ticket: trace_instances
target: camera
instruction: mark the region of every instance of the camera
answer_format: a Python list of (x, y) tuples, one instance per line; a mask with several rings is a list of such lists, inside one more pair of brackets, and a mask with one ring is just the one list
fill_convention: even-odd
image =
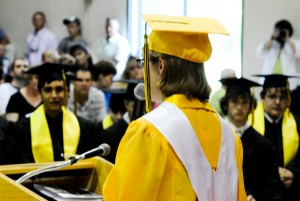
[(286, 38), (286, 33), (287, 35), (286, 31), (282, 30), (279, 30), (279, 34), (278, 37), (284, 39)]

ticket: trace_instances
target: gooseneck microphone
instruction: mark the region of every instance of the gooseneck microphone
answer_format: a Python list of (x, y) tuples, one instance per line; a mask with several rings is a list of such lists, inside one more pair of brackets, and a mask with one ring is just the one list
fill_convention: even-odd
[(20, 183), (32, 177), (40, 174), (46, 172), (48, 172), (63, 168), (63, 167), (74, 164), (75, 163), (79, 160), (81, 160), (95, 156), (105, 156), (109, 154), (111, 150), (110, 146), (108, 144), (104, 143), (98, 146), (98, 147), (88, 151), (82, 154), (70, 157), (70, 159), (66, 161), (53, 165), (43, 167), (27, 173), (21, 177), (15, 182)]
[(140, 117), (145, 113), (145, 98), (144, 87), (144, 83), (138, 83), (134, 89), (135, 100), (134, 105), (133, 112), (131, 117), (131, 121), (135, 120)]

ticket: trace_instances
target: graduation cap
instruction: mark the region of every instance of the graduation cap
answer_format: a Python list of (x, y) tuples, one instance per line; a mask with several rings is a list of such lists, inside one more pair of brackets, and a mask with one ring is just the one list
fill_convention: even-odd
[(148, 57), (148, 50), (150, 50), (174, 56), (193, 62), (202, 63), (210, 58), (212, 51), (211, 44), (208, 35), (209, 33), (216, 34), (223, 34), (227, 35), (228, 33), (222, 25), (217, 21), (213, 19), (203, 18), (198, 18), (182, 16), (181, 17), (161, 15), (155, 15), (145, 14), (143, 17), (147, 24), (151, 27), (152, 31), (148, 38), (146, 30), (145, 37), (145, 43), (143, 51), (144, 55), (144, 68), (146, 111), (147, 113), (152, 109), (151, 104), (150, 85)]
[(281, 87), (287, 87), (287, 89), (289, 89), (288, 80), (288, 78), (300, 78), (300, 77), (296, 76), (292, 76), (279, 74), (270, 74), (266, 75), (260, 74), (258, 75), (254, 75), (252, 76), (260, 77), (264, 77), (265, 79), (263, 84), (263, 88), (266, 89), (266, 88)]
[[(38, 81), (38, 88), (41, 89), (44, 85), (45, 83), (49, 83), (56, 80), (62, 80), (67, 83), (66, 77), (68, 77), (69, 81), (73, 79), (73, 77), (70, 73), (70, 72), (74, 72), (79, 68), (76, 66), (66, 65), (54, 63), (44, 63), (38, 66), (34, 67), (33, 67), (27, 70), (25, 73), (30, 74), (38, 75), (39, 76)], [(66, 72), (68, 75), (66, 76)]]
[(219, 80), (221, 83), (227, 87), (226, 90), (226, 94), (241, 94), (246, 93), (251, 94), (250, 88), (253, 87), (261, 86), (260, 84), (244, 78), (242, 77), (240, 78), (224, 78)]

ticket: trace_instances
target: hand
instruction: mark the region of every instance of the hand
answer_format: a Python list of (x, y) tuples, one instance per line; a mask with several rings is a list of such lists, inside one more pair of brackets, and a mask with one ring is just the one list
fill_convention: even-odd
[(286, 188), (290, 187), (292, 183), (294, 178), (294, 174), (289, 170), (285, 168), (279, 167), (279, 174), (281, 181), (283, 184), (285, 188)]
[(248, 195), (247, 197), (247, 201), (256, 201), (254, 197), (252, 195)]

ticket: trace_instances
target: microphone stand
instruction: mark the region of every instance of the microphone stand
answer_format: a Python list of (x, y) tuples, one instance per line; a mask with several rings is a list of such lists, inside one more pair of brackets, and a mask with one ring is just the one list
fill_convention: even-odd
[(75, 163), (80, 159), (84, 159), (81, 156), (81, 155), (73, 157), (72, 156), (69, 160), (53, 165), (51, 165), (37, 169), (33, 171), (27, 173), (21, 177), (17, 180), (16, 181), (17, 183), (21, 183), (30, 178), (38, 175), (42, 173), (48, 172), (60, 169), (67, 166), (71, 165)]
[(79, 155), (73, 156), (69, 158), (69, 160), (53, 165), (48, 166), (37, 169), (33, 171), (27, 173), (21, 177), (15, 182), (20, 183), (21, 183), (30, 178), (40, 174), (43, 173), (52, 171), (63, 168), (63, 167), (74, 164), (75, 163), (79, 160), (86, 159), (84, 158), (89, 158), (93, 156), (98, 155), (99, 150), (100, 151), (104, 152), (99, 155), (105, 156), (108, 155), (111, 149), (109, 145), (104, 143), (98, 147)]

